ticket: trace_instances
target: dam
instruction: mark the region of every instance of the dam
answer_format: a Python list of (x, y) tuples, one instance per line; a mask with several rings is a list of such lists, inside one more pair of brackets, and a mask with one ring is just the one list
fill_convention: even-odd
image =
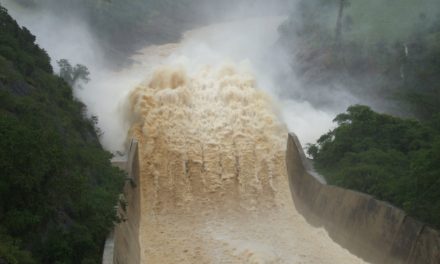
[(330, 240), (323, 230), (310, 229), (293, 208), (286, 174), (285, 159), (285, 146), (287, 131), (271, 111), (271, 102), (267, 96), (257, 90), (253, 79), (230, 66), (224, 66), (217, 69), (211, 67), (204, 69), (193, 77), (187, 75), (182, 69), (164, 68), (155, 72), (148, 85), (139, 87), (132, 95), (135, 121), (131, 132), (139, 143), (141, 208), (140, 232), (141, 263), (279, 263), (302, 262), (325, 263), (363, 263)]
[[(334, 190), (312, 175), (301, 146), (295, 135), (289, 135), (286, 127), (280, 119), (275, 100), (260, 87), (257, 79), (245, 65), (213, 60), (217, 63), (194, 65), (191, 57), (175, 56), (182, 44), (146, 47), (139, 59), (145, 61), (148, 65), (139, 64), (148, 69), (147, 79), (129, 93), (125, 110), (130, 126), (128, 137), (131, 141), (127, 161), (120, 161), (115, 164), (126, 170), (129, 176), (124, 192), (126, 205), (119, 209), (123, 222), (117, 225), (109, 240), (109, 245), (104, 257), (104, 263), (365, 263), (437, 263), (439, 238), (436, 232), (406, 217), (404, 213), (363, 194)], [(213, 28), (207, 27), (186, 34), (186, 41), (191, 41)], [(358, 206), (374, 206), (368, 210)], [(362, 196), (367, 200), (368, 205), (363, 204)]]
[(331, 240), (324, 230), (311, 227), (297, 211), (292, 203), (285, 163), (285, 149), (287, 130), (273, 112), (269, 97), (255, 88), (255, 80), (231, 66), (222, 66), (217, 69), (208, 67), (193, 77), (178, 68), (160, 68), (146, 85), (138, 87), (131, 95), (132, 105), (135, 115), (131, 133), (138, 143), (139, 175), (139, 237), (140, 263), (365, 263)]
[[(297, 211), (292, 200), (287, 174), (285, 153), (288, 131), (279, 116), (275, 99), (262, 89), (248, 62), (239, 63), (226, 59), (223, 53), (240, 53), (234, 49), (241, 45), (219, 43), (219, 40), (240, 41), (227, 36), (233, 27), (240, 31), (255, 35), (255, 45), (272, 45), (276, 35), (276, 29), (283, 18), (256, 19), (232, 24), (219, 24), (187, 32), (181, 43), (146, 47), (135, 59), (140, 62), (134, 66), (145, 72), (145, 80), (129, 93), (125, 106), (126, 118), (130, 124), (128, 138), (133, 139), (126, 163), (119, 161), (119, 166), (127, 170), (131, 180), (126, 185), (124, 193), (128, 208), (119, 209), (124, 221), (117, 226), (113, 235), (113, 253), (106, 259), (112, 259), (107, 263), (366, 263), (331, 240), (324, 229), (312, 227)], [(192, 51), (196, 39), (204, 39), (204, 46)], [(259, 42), (262, 28), (267, 39)]]
[[(104, 147), (118, 155), (111, 162), (126, 172), (125, 185), (117, 201), (118, 188), (114, 188), (114, 201), (107, 203), (109, 216), (113, 205), (117, 200), (114, 228), (103, 243), (107, 228), (103, 229), (99, 241), (95, 240), (99, 259), (99, 246), (103, 245), (103, 263), (381, 263), (432, 264), (440, 262), (440, 235), (438, 231), (408, 215), (402, 210), (368, 195), (327, 184), (323, 177), (316, 174), (300, 143), (310, 142), (322, 133), (315, 118), (302, 114), (318, 105), (311, 105), (295, 91), (294, 77), (283, 80), (290, 90), (279, 91), (275, 77), (286, 64), (276, 55), (277, 30), (284, 17), (261, 17), (206, 26), (186, 32), (180, 42), (148, 46), (136, 53), (124, 68), (92, 65), (93, 72), (101, 67), (92, 80), (93, 96), (86, 96), (91, 90), (75, 90), (77, 97), (86, 97), (92, 113), (97, 113), (104, 120), (92, 135), (98, 134)], [(80, 241), (80, 252), (92, 247)], [(288, 110), (284, 108), (286, 101), (296, 105)], [(78, 262), (81, 254), (75, 253), (70, 255)], [(65, 253), (75, 247), (64, 246)], [(99, 210), (92, 211), (86, 215), (94, 216)], [(105, 206), (98, 201), (98, 210)], [(84, 262), (98, 262), (84, 258)], [(286, 120), (286, 115), (294, 117)], [(90, 121), (96, 122), (94, 115)]]

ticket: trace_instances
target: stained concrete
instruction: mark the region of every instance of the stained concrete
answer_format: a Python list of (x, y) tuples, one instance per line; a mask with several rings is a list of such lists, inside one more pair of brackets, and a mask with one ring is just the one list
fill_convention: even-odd
[[(392, 263), (413, 264), (440, 264), (440, 232), (406, 215), (404, 211), (382, 201), (377, 200), (368, 195), (326, 184), (323, 179), (317, 177), (304, 154), (301, 146), (295, 134), (289, 134), (286, 155), (286, 162), (291, 192), (296, 208), (306, 219), (313, 226), (325, 228), (333, 240), (353, 253), (371, 263), (386, 264)], [(128, 178), (123, 195), (128, 204), (126, 211), (119, 206), (118, 210), (124, 221), (116, 225), (114, 232), (110, 234), (104, 250), (103, 263), (140, 263), (139, 221), (140, 215), (139, 166), (137, 141), (132, 141), (127, 161), (121, 160), (115, 161), (114, 165), (123, 169), (127, 172)]]
[(324, 227), (328, 232), (331, 238), (354, 254), (372, 263), (385, 264), (393, 263), (420, 264), (440, 264), (440, 233), (422, 223), (407, 216), (405, 212), (385, 202), (377, 200), (371, 196), (361, 193), (325, 184), (321, 179), (315, 177), (296, 135), (289, 133), (286, 157), (286, 162), (292, 195), (296, 207), (309, 223), (315, 226)]
[(140, 192), (138, 187), (139, 185), (139, 170), (138, 147), (137, 141), (133, 140), (130, 147), (127, 160), (113, 160), (113, 165), (118, 167), (127, 172), (127, 180), (120, 198), (125, 201), (127, 206), (118, 205), (118, 214), (123, 222), (116, 224), (114, 230), (107, 239), (104, 250), (103, 257), (103, 264), (133, 264), (140, 263), (139, 223), (140, 217)]

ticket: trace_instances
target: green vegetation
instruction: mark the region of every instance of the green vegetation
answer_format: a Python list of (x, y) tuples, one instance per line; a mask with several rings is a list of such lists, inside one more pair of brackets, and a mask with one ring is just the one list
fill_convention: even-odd
[(343, 85), (352, 93), (364, 99), (365, 103), (381, 101), (385, 105), (397, 104), (401, 106), (394, 112), (415, 118), (404, 119), (374, 112), (367, 106), (354, 105), (334, 119), (338, 127), (321, 137), (317, 143), (308, 146), (308, 154), (314, 158), (315, 168), (326, 177), (329, 183), (367, 193), (402, 208), (411, 215), (440, 229), (440, 121), (440, 7), (437, 1), (427, 0), (418, 1), (344, 0), (303, 0), (288, 20), (280, 29), (283, 43), (288, 47), (294, 41), (298, 50), (292, 50), (297, 72), (306, 73), (302, 79), (306, 87), (321, 89), (324, 94), (334, 85)]
[(117, 219), (114, 207), (124, 180), (124, 174), (110, 164), (111, 154), (102, 150), (95, 132), (96, 119), (85, 117), (85, 106), (73, 98), (71, 87), (61, 78), (54, 75), (46, 52), (34, 44), (35, 38), (26, 28), (20, 28), (4, 8), (0, 7), (0, 192), (0, 263), (99, 263), (103, 244), (107, 234)]
[(79, 80), (87, 83), (91, 79), (89, 77), (90, 73), (87, 67), (83, 65), (79, 64), (72, 66), (69, 61), (65, 59), (61, 59), (61, 60), (57, 62), (60, 68), (59, 75), (64, 81), (72, 87), (73, 87), (78, 84)]
[(388, 201), (395, 205), (400, 207), (410, 214), (438, 228), (440, 227), (440, 168), (440, 115), (438, 115), (429, 122), (423, 123), (415, 120), (398, 118), (389, 115), (376, 113), (366, 106), (350, 106), (346, 113), (338, 115), (334, 120), (339, 126), (321, 137), (316, 144), (308, 146), (308, 154), (313, 157), (316, 169), (327, 177), (328, 183), (371, 194), (379, 199)]

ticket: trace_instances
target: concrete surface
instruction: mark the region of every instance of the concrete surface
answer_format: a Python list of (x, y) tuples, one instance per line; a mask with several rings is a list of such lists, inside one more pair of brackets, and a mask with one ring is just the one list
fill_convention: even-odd
[(420, 264), (440, 264), (440, 232), (433, 229), (406, 215), (404, 211), (382, 201), (377, 200), (370, 196), (365, 194), (328, 185), (314, 177), (297, 137), (293, 134), (289, 134), (286, 156), (286, 162), (292, 195), (295, 204), (300, 213), (313, 225), (323, 227), (327, 230), (331, 238), (354, 254), (372, 263), (385, 264), (393, 263)]
[(140, 263), (139, 225), (140, 213), (140, 194), (138, 186), (139, 184), (139, 171), (138, 148), (137, 141), (133, 140), (131, 144), (127, 160), (126, 162), (119, 159), (113, 162), (113, 165), (118, 167), (126, 171), (128, 178), (124, 187), (121, 199), (125, 200), (127, 204), (125, 211), (120, 204), (118, 207), (118, 213), (122, 219), (121, 223), (116, 224), (114, 231), (108, 236), (104, 249), (102, 264), (135, 264)]

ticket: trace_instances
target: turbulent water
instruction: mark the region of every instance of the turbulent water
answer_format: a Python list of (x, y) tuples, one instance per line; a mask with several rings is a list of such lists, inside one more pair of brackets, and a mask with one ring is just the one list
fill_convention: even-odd
[[(231, 263), (364, 263), (333, 242), (324, 230), (311, 227), (296, 210), (291, 197), (286, 173), (285, 156), (287, 128), (280, 120), (272, 98), (262, 91), (276, 89), (264, 73), (277, 70), (267, 57), (254, 59), (271, 48), (278, 37), (276, 29), (284, 19), (279, 17), (265, 17), (209, 26), (186, 33), (181, 43), (147, 47), (132, 58), (137, 64), (120, 72), (104, 71), (97, 75), (97, 67), (92, 67), (92, 85), (77, 93), (94, 113), (99, 115), (101, 127), (105, 130), (103, 142), (107, 149), (116, 150), (122, 143), (125, 131), (124, 122), (119, 122), (119, 113), (124, 112), (130, 127), (129, 138), (134, 137), (139, 140), (140, 162), (141, 213), (140, 239), (142, 263), (166, 264)], [(70, 54), (75, 58), (82, 54), (83, 63), (90, 66), (98, 59), (83, 50), (93, 51), (93, 44), (79, 42), (88, 40), (90, 35), (75, 35), (77, 23), (72, 23), (69, 33), (76, 40), (63, 43), (47, 41), (46, 34), (48, 24), (65, 31), (64, 24), (42, 21), (39, 14), (28, 13), (19, 20), (38, 34), (42, 46), (51, 52), (51, 56), (66, 55), (64, 48), (74, 48)], [(315, 128), (329, 118), (319, 119), (314, 115), (306, 115), (302, 104), (297, 104), (288, 114), (291, 120), (306, 120), (293, 125), (298, 131), (308, 125), (307, 133), (299, 133), (305, 137), (314, 133), (318, 135), (324, 131)], [(126, 87), (145, 77), (147, 81), (132, 91), (124, 111), (117, 103), (127, 91)], [(251, 69), (242, 65), (259, 65), (259, 75), (253, 75)], [(245, 63), (223, 63), (223, 61), (244, 61)], [(258, 87), (257, 83), (264, 83), (263, 87)]]
[(130, 134), (140, 141), (142, 206), (141, 233), (142, 263), (363, 263), (330, 240), (325, 231), (310, 227), (295, 209), (290, 195), (284, 159), (287, 131), (276, 115), (270, 98), (256, 87), (256, 82), (251, 74), (243, 70), (238, 65), (205, 66), (191, 75), (183, 66), (161, 67), (155, 71), (150, 80), (136, 89), (130, 96), (133, 124)]
[(271, 102), (265, 94), (255, 89), (255, 82), (250, 75), (240, 74), (233, 66), (222, 66), (217, 68), (207, 67), (192, 77), (187, 75), (183, 69), (175, 68), (162, 68), (155, 73), (148, 85), (139, 87), (132, 95), (132, 101), (137, 122), (132, 131), (140, 141), (142, 148), (144, 176), (151, 181), (146, 182), (147, 205), (155, 212), (169, 211), (181, 207), (188, 207), (201, 202), (211, 209), (226, 211), (232, 209), (251, 208), (273, 205), (274, 182), (285, 170), (283, 163), (283, 154), (287, 132), (271, 111)]

